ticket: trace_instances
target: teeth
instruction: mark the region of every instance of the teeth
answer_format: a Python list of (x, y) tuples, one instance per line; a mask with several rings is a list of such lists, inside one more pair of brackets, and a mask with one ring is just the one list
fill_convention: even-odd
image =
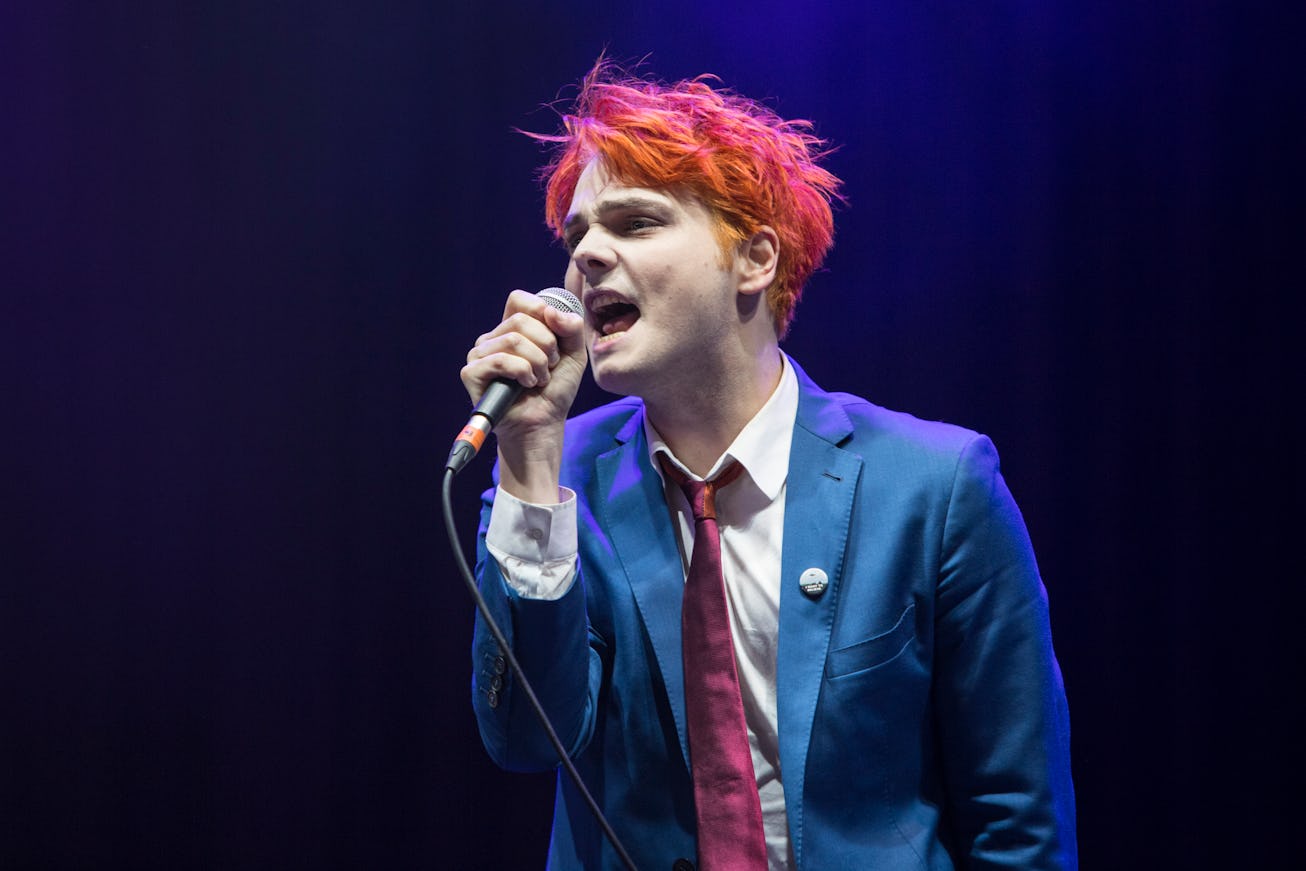
[(614, 305), (627, 304), (623, 298), (614, 293), (606, 292), (600, 292), (593, 295), (586, 303), (587, 308), (593, 313), (597, 314), (601, 314), (603, 310), (609, 308)]

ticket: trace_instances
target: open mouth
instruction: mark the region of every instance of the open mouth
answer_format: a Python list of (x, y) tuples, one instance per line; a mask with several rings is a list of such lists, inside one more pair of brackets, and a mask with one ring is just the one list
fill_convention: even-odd
[(600, 292), (587, 301), (589, 321), (594, 332), (601, 337), (608, 337), (627, 330), (639, 319), (639, 308), (614, 294), (607, 292)]

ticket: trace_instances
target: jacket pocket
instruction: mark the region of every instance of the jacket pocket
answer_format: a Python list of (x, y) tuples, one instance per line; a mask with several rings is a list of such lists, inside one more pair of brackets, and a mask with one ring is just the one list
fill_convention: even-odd
[(915, 637), (915, 603), (906, 608), (893, 627), (888, 631), (852, 645), (831, 651), (828, 658), (826, 671), (828, 678), (836, 678), (879, 667), (896, 658)]

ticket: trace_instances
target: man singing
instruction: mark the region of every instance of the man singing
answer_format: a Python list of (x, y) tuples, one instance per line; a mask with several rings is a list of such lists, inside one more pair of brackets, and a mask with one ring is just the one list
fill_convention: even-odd
[[(816, 385), (779, 347), (805, 283), (829, 250), (838, 179), (819, 165), (822, 145), (807, 126), (697, 79), (670, 85), (625, 76), (602, 64), (588, 77), (556, 143), (547, 174), (546, 218), (569, 252), (564, 286), (583, 301), (584, 316), (560, 312), (521, 290), (509, 295), (502, 322), (475, 342), (461, 377), (474, 402), (494, 379), (517, 380), (526, 390), (498, 425), (498, 487), (486, 494), (478, 557), (480, 586), (583, 778), (641, 869), (1065, 869), (1077, 867), (1066, 701), (1051, 643), (1046, 598), (1025, 528), (987, 437), (954, 426), (925, 422)], [(485, 746), (498, 764), (513, 770), (549, 770), (559, 762), (479, 617), (474, 644), (474, 707)], [(570, 780), (559, 779), (549, 860), (554, 869), (608, 869), (619, 862)], [(622, 399), (567, 420), (587, 359), (598, 385)]]

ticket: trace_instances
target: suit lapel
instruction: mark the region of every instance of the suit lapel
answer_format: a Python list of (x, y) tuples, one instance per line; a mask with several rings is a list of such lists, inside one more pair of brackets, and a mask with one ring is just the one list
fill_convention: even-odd
[[(817, 387), (795, 364), (800, 384), (800, 402), (793, 437), (786, 491), (777, 665), (777, 694), (780, 753), (795, 856), (800, 857), (806, 757), (822, 681), (839, 594), (854, 499), (862, 469), (862, 457), (838, 447), (852, 432), (851, 423), (840, 404)], [(802, 592), (798, 579), (809, 569), (820, 569), (829, 581), (822, 595), (812, 598)]]
[(642, 414), (634, 414), (617, 435), (618, 447), (597, 457), (596, 466), (603, 526), (625, 572), (650, 642), (666, 689), (686, 767), (689, 759), (685, 715), (681, 638), (681, 603), (684, 582), (683, 567), (660, 479), (651, 467), (642, 424)]

